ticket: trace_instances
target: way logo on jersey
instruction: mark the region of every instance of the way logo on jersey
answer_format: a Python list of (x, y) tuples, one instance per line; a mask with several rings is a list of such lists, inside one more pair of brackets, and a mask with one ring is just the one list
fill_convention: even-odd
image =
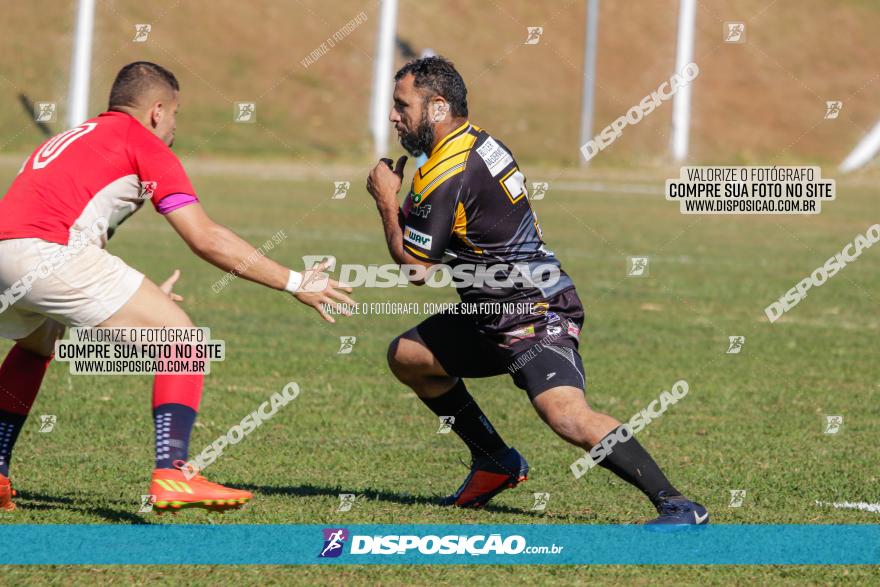
[(484, 161), (493, 177), (494, 177), (510, 164), (513, 160), (512, 156), (493, 139), (489, 136), (476, 151)]
[(426, 250), (430, 250), (432, 242), (432, 236), (423, 233), (406, 226), (404, 234), (404, 240)]

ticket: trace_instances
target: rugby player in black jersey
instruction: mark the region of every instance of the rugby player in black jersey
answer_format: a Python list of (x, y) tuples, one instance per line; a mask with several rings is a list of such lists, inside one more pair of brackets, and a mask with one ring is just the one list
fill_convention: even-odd
[[(465, 85), (452, 63), (438, 56), (411, 61), (397, 72), (390, 120), (396, 127), (402, 147), (413, 155), (428, 154), (428, 160), (418, 169), (401, 210), (397, 201), (407, 157), (401, 157), (393, 169), (390, 160), (383, 160), (370, 172), (367, 188), (379, 209), (390, 254), (398, 264), (417, 267), (416, 284), (432, 276), (428, 268), (441, 262), (456, 268), (492, 268), (490, 281), (458, 288), (462, 303), (458, 311), (436, 314), (393, 340), (388, 351), (389, 366), (397, 378), (412, 389), (431, 411), (447, 421), (472, 452), (472, 469), (460, 488), (441, 503), (463, 507), (480, 507), (502, 491), (527, 479), (528, 463), (514, 448), (508, 446), (466, 389), (464, 379), (510, 374), (515, 384), (526, 392), (540, 417), (563, 439), (587, 451), (613, 435), (626, 441), (605, 444), (611, 447), (599, 464), (644, 492), (661, 515), (650, 523), (673, 524), (707, 524), (707, 509), (681, 495), (638, 441), (613, 417), (591, 410), (585, 399), (585, 378), (578, 347), (585, 314), (574, 285), (546, 244), (528, 199), (523, 173), (505, 145), (469, 121)], [(495, 311), (473, 314), (475, 307), (498, 308), (517, 308), (514, 312)]]

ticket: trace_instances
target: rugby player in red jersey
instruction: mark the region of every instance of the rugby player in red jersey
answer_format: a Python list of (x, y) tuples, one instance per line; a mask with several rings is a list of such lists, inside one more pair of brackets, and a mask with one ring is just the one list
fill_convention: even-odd
[[(161, 287), (105, 250), (106, 242), (123, 222), (148, 200), (198, 256), (221, 269), (276, 290), (286, 291), (333, 323), (321, 304), (349, 303), (348, 288), (318, 276), (324, 266), (318, 265), (301, 275), (257, 253), (256, 249), (206, 214), (178, 158), (172, 152), (180, 87), (173, 73), (151, 62), (134, 62), (120, 69), (111, 90), (108, 111), (46, 141), (27, 159), (0, 204), (0, 336), (16, 341), (0, 368), (0, 510), (13, 510), (12, 489), (8, 477), (11, 452), (38, 392), (55, 346), (65, 327), (106, 327), (185, 328), (194, 326), (186, 313), (173, 302), (182, 299), (170, 291), (180, 273), (176, 272)], [(239, 507), (252, 497), (251, 493), (208, 482), (200, 475), (187, 479), (181, 468), (187, 460), (188, 444), (202, 395), (203, 374), (156, 374), (152, 401), (156, 435), (156, 460), (150, 489), (157, 509), (188, 507), (219, 508)], [(51, 258), (48, 275), (34, 270)]]

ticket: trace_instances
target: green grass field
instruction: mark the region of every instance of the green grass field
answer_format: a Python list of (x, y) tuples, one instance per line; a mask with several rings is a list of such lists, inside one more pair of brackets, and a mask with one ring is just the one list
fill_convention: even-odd
[[(841, 182), (837, 197), (816, 217), (686, 217), (661, 196), (554, 189), (551, 174), (551, 191), (535, 205), (547, 240), (577, 284), (588, 314), (581, 343), (591, 405), (624, 420), (681, 378), (689, 381), (691, 393), (639, 436), (679, 488), (708, 507), (716, 524), (878, 523), (878, 514), (816, 506), (816, 501), (880, 501), (875, 447), (880, 429), (880, 372), (876, 354), (880, 251), (870, 249), (773, 325), (767, 322), (762, 309), (875, 222), (879, 190)], [(136, 513), (147, 487), (153, 459), (149, 377), (70, 376), (63, 364), (53, 364), (32, 413), (58, 415), (54, 432), (39, 433), (39, 417), (30, 418), (14, 454), (12, 479), (21, 494), (16, 512), (0, 516), (1, 523), (131, 524), (354, 523), (638, 523), (654, 513), (639, 493), (599, 468), (576, 481), (568, 468), (580, 452), (558, 440), (533, 412), (524, 394), (504, 377), (468, 383), (501, 434), (530, 460), (530, 481), (501, 495), (482, 511), (448, 510), (431, 502), (456, 488), (465, 474), (466, 449), (453, 435), (438, 435), (436, 418), (390, 375), (384, 360), (387, 342), (425, 316), (358, 316), (330, 326), (288, 296), (237, 279), (218, 294), (211, 287), (223, 273), (195, 258), (158, 215), (146, 209), (129, 221), (114, 239), (109, 249), (158, 282), (179, 267), (183, 274), (177, 288), (195, 322), (226, 342), (229, 360), (212, 368), (191, 447), (196, 453), (291, 380), (300, 383), (302, 395), (207, 469), (209, 479), (253, 490), (256, 498), (242, 511), (211, 517), (191, 510), (176, 517)], [(652, 567), (445, 567), (325, 568), (17, 567), (3, 569), (5, 584), (331, 584), (612, 584), (727, 584), (758, 580), (776, 585), (877, 580), (868, 568)], [(230, 176), (193, 175), (207, 211), (258, 246), (282, 229), (290, 236), (270, 256), (298, 268), (301, 255), (333, 253), (341, 263), (386, 263), (379, 222), (360, 177), (329, 177), (323, 182), (282, 181)], [(453, 301), (454, 291), (412, 288), (357, 290), (357, 301)], [(650, 255), (650, 276), (640, 279), (625, 277), (626, 255)], [(823, 414), (844, 415), (843, 432), (823, 435)], [(334, 178), (353, 182), (347, 200), (331, 200)], [(340, 492), (361, 495), (351, 512), (337, 513)], [(741, 355), (726, 355), (728, 335), (747, 337)], [(532, 512), (533, 492), (550, 492), (547, 511)], [(337, 355), (341, 335), (358, 336), (353, 353)], [(731, 488), (748, 491), (742, 508), (728, 508)], [(8, 185), (16, 168), (0, 169), (0, 184)]]

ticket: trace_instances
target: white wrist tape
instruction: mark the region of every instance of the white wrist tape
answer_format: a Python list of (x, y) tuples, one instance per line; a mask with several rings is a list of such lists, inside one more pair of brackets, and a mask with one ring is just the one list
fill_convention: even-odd
[(301, 273), (291, 270), (290, 273), (287, 285), (285, 286), (284, 290), (291, 293), (296, 293), (301, 285), (303, 280), (303, 276)]

